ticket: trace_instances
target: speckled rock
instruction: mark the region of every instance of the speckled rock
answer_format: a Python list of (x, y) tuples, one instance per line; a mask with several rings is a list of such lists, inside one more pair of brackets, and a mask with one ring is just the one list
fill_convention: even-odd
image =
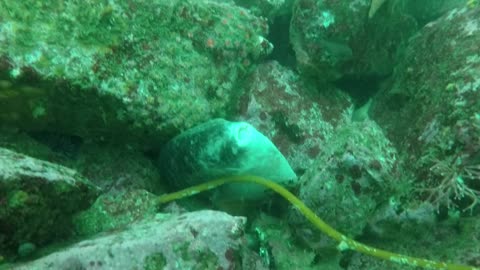
[(152, 217), (156, 214), (157, 210), (156, 199), (156, 195), (143, 190), (128, 190), (117, 192), (112, 192), (100, 195), (92, 206), (88, 209), (79, 213), (75, 216), (73, 221), (76, 234), (83, 236), (90, 236), (101, 232), (121, 229), (134, 222)]
[[(294, 186), (297, 182), (298, 178), (285, 158), (265, 135), (261, 133), (248, 123), (244, 122), (234, 122), (223, 119), (213, 119), (183, 132), (174, 138), (165, 145), (159, 156), (157, 164), (163, 178), (169, 180), (172, 186), (179, 188), (185, 188), (232, 175), (254, 175), (268, 179), (284, 186)], [(260, 185), (249, 183), (233, 183), (219, 187), (210, 194), (211, 202), (254, 201), (262, 200), (270, 196), (266, 188)]]
[(16, 255), (23, 243), (31, 243), (37, 247), (41, 247), (56, 240), (64, 239), (72, 234), (72, 225), (71, 221), (73, 214), (89, 207), (100, 190), (73, 170), (44, 161), (29, 157), (0, 147), (0, 248), (2, 255), (9, 259)]
[(386, 1), (384, 5), (373, 17), (368, 19), (363, 22), (362, 30), (352, 37), (350, 44), (353, 54), (352, 59), (344, 63), (339, 69), (345, 79), (353, 79), (359, 77), (366, 77), (370, 79), (380, 79), (391, 75), (398, 59), (398, 51), (403, 48), (405, 44), (408, 40), (419, 28), (417, 19), (408, 12), (410, 11), (398, 6), (402, 4), (393, 1)]
[[(433, 259), (440, 259), (444, 261), (453, 262), (480, 268), (480, 220), (476, 217), (471, 217), (458, 219), (454, 218), (440, 222), (432, 213), (432, 209), (420, 209), (399, 215), (395, 214), (384, 219), (383, 229), (387, 229), (381, 237), (369, 235), (365, 236), (372, 240), (371, 244), (379, 248), (382, 248), (410, 255)], [(403, 265), (393, 264), (387, 261), (377, 259), (357, 253), (348, 258), (348, 262), (344, 261), (342, 269), (351, 270), (369, 269), (374, 270), (381, 270), (385, 269), (398, 270), (416, 270), (419, 268)], [(424, 218), (429, 214), (428, 221)]]
[[(333, 227), (349, 236), (354, 237), (362, 233), (369, 221), (380, 206), (392, 203), (399, 203), (401, 197), (411, 191), (410, 180), (397, 160), (397, 154), (396, 150), (384, 135), (379, 126), (373, 121), (352, 122), (346, 119), (344, 123), (337, 128), (331, 138), (324, 143), (324, 150), (317, 158), (314, 165), (310, 167), (300, 180), (299, 198), (304, 202), (320, 217)], [(292, 207), (290, 214), (290, 222), (296, 230), (297, 235), (312, 247), (321, 247), (328, 244), (327, 237), (311, 227), (304, 217), (299, 215), (298, 211)]]
[(35, 261), (11, 267), (17, 270), (26, 269), (30, 270), (43, 269), (48, 266), (48, 269), (88, 269), (92, 268), (107, 269), (196, 269), (200, 270), (209, 269), (242, 269), (242, 243), (244, 235), (245, 218), (231, 216), (221, 212), (206, 210), (178, 215), (158, 214), (153, 218), (134, 224), (124, 230), (77, 243), (63, 250), (46, 256)]
[(162, 193), (164, 190), (159, 172), (153, 164), (151, 160), (146, 157), (144, 153), (128, 145), (97, 143), (74, 136), (52, 132), (27, 132), (19, 130), (7, 129), (0, 129), (0, 146), (19, 153), (67, 167), (75, 170), (105, 192), (112, 190), (120, 190), (143, 189), (158, 194)]
[(319, 93), (315, 86), (303, 80), (298, 74), (274, 61), (271, 61), (260, 65), (248, 79), (247, 88), (238, 105), (238, 112), (239, 118), (250, 123), (269, 138), (285, 156), (292, 167), (298, 173), (303, 173), (313, 162), (318, 154), (323, 151), (325, 141), (332, 136), (332, 131), (341, 118), (342, 113), (349, 108), (352, 104), (348, 96), (339, 91), (323, 91)]
[(0, 106), (0, 120), (3, 125), (9, 125), (31, 130), (51, 130), (84, 137), (136, 142), (145, 147), (157, 144), (176, 133), (215, 116), (225, 116), (228, 112), (228, 106), (239, 93), (236, 85), (238, 81), (258, 59), (270, 52), (272, 46), (262, 36), (266, 35), (268, 26), (264, 20), (253, 15), (247, 10), (234, 5), (232, 1), (191, 1), (169, 0), (149, 2), (139, 0), (129, 1), (66, 1), (56, 5), (30, 0), (26, 1), (1, 2), (0, 8), (0, 101), (6, 106)]
[(299, 69), (302, 73), (321, 81), (334, 81), (343, 78), (351, 80), (361, 78), (380, 79), (390, 75), (398, 59), (399, 50), (403, 49), (409, 38), (413, 36), (420, 27), (441, 16), (453, 8), (466, 5), (467, 0), (427, 0), (423, 1), (411, 0), (368, 0), (346, 1), (314, 0), (297, 0), (294, 5), (290, 30), (291, 42), (296, 53), (296, 57)]
[(159, 172), (151, 160), (146, 157), (142, 152), (137, 149), (123, 146), (113, 145), (100, 145), (89, 143), (85, 143), (78, 149), (78, 153), (75, 158), (66, 160), (60, 163), (76, 170), (105, 191), (114, 190), (129, 190), (142, 189), (154, 193), (159, 194), (165, 191), (165, 186), (162, 180)]
[(321, 81), (334, 81), (342, 76), (342, 66), (353, 58), (354, 54), (351, 45), (355, 36), (359, 34), (362, 30), (364, 26), (371, 1), (366, 0), (350, 1), (299, 0), (297, 0), (294, 5), (290, 29), (290, 37), (293, 48), (295, 50), (298, 68), (303, 74)]
[(418, 178), (419, 188), (425, 192), (420, 199), (429, 201), (438, 206), (456, 206), (460, 209), (474, 210), (480, 196), (480, 122), (480, 56), (478, 48), (480, 41), (480, 8), (466, 8), (455, 9), (437, 20), (428, 24), (416, 35), (411, 39), (405, 52), (402, 56), (391, 83), (374, 99), (372, 115), (386, 131), (389, 138), (401, 149), (405, 159)]
[(473, 8), (478, 6), (478, 1), (462, 0), (426, 0), (422, 1), (412, 0), (388, 0), (385, 4), (386, 8), (377, 14), (387, 14), (390, 12), (395, 12), (399, 13), (408, 14), (415, 18), (419, 25), (423, 26), (428, 23), (437, 19), (454, 8), (462, 7), (466, 7)]
[(259, 249), (259, 253), (269, 269), (284, 270), (298, 269), (307, 270), (325, 269), (332, 270), (342, 270), (338, 263), (339, 257), (330, 252), (326, 255), (325, 250), (320, 254), (311, 249), (307, 249), (303, 246), (299, 245), (294, 233), (291, 231), (295, 229), (289, 226), (289, 224), (280, 218), (275, 218), (265, 214), (261, 214), (251, 221), (252, 225), (252, 232), (250, 236), (255, 239), (251, 242), (255, 242)]
[[(422, 1), (414, 0), (387, 0), (382, 3), (381, 7), (375, 12), (373, 16), (364, 21), (363, 29), (356, 34), (350, 43), (353, 53), (352, 61), (345, 63), (341, 69), (343, 74), (347, 77), (366, 76), (372, 79), (378, 79), (391, 75), (397, 62), (400, 60), (399, 54), (405, 47), (409, 39), (422, 27), (426, 24), (436, 19), (455, 7), (465, 6), (467, 0), (426, 0)], [(383, 1), (371, 1), (374, 2), (381, 2)]]

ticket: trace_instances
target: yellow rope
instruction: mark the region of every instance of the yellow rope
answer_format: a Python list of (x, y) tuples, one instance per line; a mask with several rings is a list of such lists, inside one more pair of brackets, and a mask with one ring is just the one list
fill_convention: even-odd
[(391, 252), (366, 245), (349, 238), (326, 223), (320, 218), (298, 198), (282, 186), (272, 181), (256, 176), (235, 176), (227, 177), (211, 181), (176, 192), (159, 196), (158, 201), (161, 204), (175, 200), (191, 196), (204, 191), (210, 190), (225, 184), (235, 182), (249, 182), (259, 184), (269, 188), (282, 196), (298, 209), (312, 224), (325, 234), (339, 242), (339, 249), (344, 250), (349, 249), (381, 259), (401, 264), (420, 267), (428, 269), (459, 270), (480, 270), (480, 268), (465, 265), (461, 265), (442, 262), (433, 261), (421, 258), (417, 258)]

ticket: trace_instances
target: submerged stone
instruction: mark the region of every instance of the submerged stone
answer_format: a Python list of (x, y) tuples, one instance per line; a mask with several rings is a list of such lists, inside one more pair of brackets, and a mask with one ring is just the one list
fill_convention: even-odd
[[(191, 186), (222, 177), (234, 175), (255, 175), (270, 179), (276, 182), (283, 184), (296, 181), (297, 177), (285, 158), (270, 140), (248, 123), (244, 122), (230, 122), (223, 119), (214, 119), (184, 132), (170, 141), (162, 150), (158, 163), (164, 178), (169, 180), (175, 186), (181, 188)], [(214, 194), (215, 199), (231, 198), (237, 199), (254, 200), (263, 198), (265, 194), (264, 188), (254, 184), (229, 184)]]

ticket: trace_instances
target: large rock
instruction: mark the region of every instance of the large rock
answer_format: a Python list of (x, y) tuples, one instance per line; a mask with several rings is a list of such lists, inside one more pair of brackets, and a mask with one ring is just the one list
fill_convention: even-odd
[(372, 0), (370, 6), (368, 18), (364, 17), (362, 29), (353, 35), (350, 43), (353, 53), (352, 61), (347, 61), (340, 69), (347, 79), (354, 79), (362, 76), (373, 80), (384, 78), (392, 74), (395, 66), (399, 59), (398, 55), (405, 47), (409, 39), (424, 25), (436, 19), (455, 7), (461, 6), (465, 6), (466, 0), (426, 0), (422, 1), (412, 0)]
[(253, 15), (247, 10), (234, 5), (232, 1), (190, 1), (170, 0), (150, 2), (140, 1), (121, 1), (117, 3), (92, 1), (67, 1), (57, 4), (29, 0), (25, 1), (1, 2), (0, 7), (0, 80), (0, 122), (4, 125), (20, 127), (27, 130), (48, 130), (97, 139), (112, 139), (139, 143), (144, 147), (159, 144), (176, 133), (215, 116), (228, 115), (228, 106), (239, 93), (236, 86), (239, 80), (256, 61), (271, 50), (271, 44), (261, 36), (266, 35), (268, 26), (264, 20)]
[(413, 34), (422, 26), (446, 13), (454, 7), (465, 6), (466, 0), (427, 0), (423, 1), (411, 0), (382, 0), (334, 1), (312, 0), (295, 0), (291, 23), (290, 32), (291, 41), (296, 54), (298, 68), (303, 74), (308, 75), (320, 81), (334, 81), (343, 77), (347, 80), (355, 80), (360, 78), (379, 79), (391, 75), (398, 58), (398, 53)]
[(88, 209), (79, 213), (75, 216), (73, 221), (74, 225), (75, 233), (80, 236), (89, 236), (97, 234), (101, 232), (116, 230), (123, 228), (132, 223), (152, 217), (157, 213), (158, 209), (157, 200), (155, 195), (144, 190), (126, 190), (119, 192), (111, 192), (100, 195), (92, 206)]
[(342, 77), (342, 66), (354, 58), (354, 53), (351, 45), (355, 36), (361, 32), (370, 6), (370, 1), (366, 0), (355, 1), (354, 3), (343, 1), (303, 0), (297, 0), (294, 4), (292, 18), (290, 26), (290, 37), (293, 48), (295, 50), (298, 68), (304, 74), (320, 81), (332, 81)]
[(422, 26), (428, 23), (437, 19), (454, 8), (463, 7), (467, 6), (471, 8), (478, 6), (478, 1), (460, 0), (426, 0), (422, 1), (412, 0), (391, 0), (386, 2), (387, 9), (382, 13), (386, 14), (390, 10), (396, 12), (405, 14), (409, 14), (414, 17), (417, 22)]
[(317, 90), (315, 85), (302, 79), (298, 74), (274, 61), (261, 64), (248, 78), (245, 92), (240, 99), (238, 107), (238, 114), (240, 119), (251, 124), (271, 139), (288, 161), (294, 170), (300, 175), (312, 165), (317, 155), (323, 151), (325, 142), (332, 136), (333, 130), (340, 121), (342, 113), (346, 111), (353, 104), (346, 94), (331, 86), (325, 86), (321, 91)]
[(147, 158), (143, 152), (128, 145), (97, 143), (74, 136), (52, 132), (25, 132), (20, 130), (4, 129), (0, 129), (0, 147), (1, 147), (39, 159), (44, 160), (76, 170), (79, 173), (104, 191), (115, 190), (115, 191), (129, 189), (142, 189), (159, 194), (164, 191), (160, 175), (158, 171), (151, 160)]
[(72, 234), (72, 217), (75, 213), (88, 207), (93, 201), (100, 190), (80, 176), (76, 171), (44, 161), (29, 157), (0, 147), (0, 249), (3, 256), (22, 255), (22, 247), (29, 246), (41, 247), (56, 240), (64, 239)]
[[(285, 158), (278, 150), (272, 142), (251, 125), (245, 122), (232, 122), (222, 119), (214, 119), (186, 131), (177, 136), (167, 143), (162, 150), (157, 162), (163, 177), (171, 182), (172, 186), (184, 188), (220, 178), (235, 175), (254, 175), (266, 178), (283, 185), (291, 185), (297, 182), (297, 177)], [(260, 200), (266, 198), (266, 188), (254, 183), (235, 183), (223, 186), (214, 191), (212, 198), (216, 201), (225, 201)]]
[[(352, 237), (360, 235), (374, 215), (377, 210), (391, 203), (393, 208), (400, 206), (400, 199), (411, 191), (410, 179), (397, 158), (397, 151), (385, 136), (379, 126), (374, 122), (370, 120), (355, 123), (346, 118), (344, 122), (337, 128), (332, 137), (323, 144), (323, 150), (318, 156), (315, 162), (306, 172), (300, 180), (299, 198), (326, 222), (343, 233)], [(303, 240), (311, 247), (323, 247), (329, 242), (324, 234), (320, 234), (318, 230), (312, 228), (311, 224), (293, 207), (290, 212), (290, 222), (294, 227), (298, 237)]]
[(100, 187), (105, 191), (112, 190), (116, 191), (121, 190), (130, 190), (141, 189), (158, 194), (163, 194), (165, 185), (162, 181), (160, 174), (153, 162), (149, 159), (140, 151), (128, 147), (111, 145), (107, 145), (109, 146), (86, 143), (79, 148), (76, 158), (66, 160), (60, 163), (76, 170), (96, 185)]
[[(458, 219), (454, 218), (440, 222), (432, 211), (431, 206), (422, 205), (417, 209), (400, 213), (390, 212), (390, 215), (384, 216), (384, 220), (378, 224), (381, 228), (381, 236), (370, 233), (363, 237), (370, 239), (370, 243), (376, 247), (399, 252), (420, 257), (434, 259), (461, 264), (468, 265), (477, 270), (480, 265), (480, 255), (479, 251), (480, 243), (480, 220), (476, 217), (469, 217)], [(369, 256), (365, 256), (359, 253), (356, 253), (348, 258), (348, 263), (344, 261), (341, 269), (352, 270), (362, 269), (377, 270), (381, 270), (385, 269), (394, 270), (419, 269), (415, 267), (408, 267), (404, 265), (396, 264)]]
[(407, 162), (418, 178), (420, 186), (425, 192), (422, 200), (428, 199), (437, 206), (453, 206), (458, 203), (459, 208), (472, 210), (480, 198), (480, 139), (480, 59), (478, 47), (480, 43), (480, 24), (478, 20), (480, 13), (478, 8), (473, 9), (465, 8), (455, 9), (437, 20), (428, 24), (410, 40), (407, 49), (403, 55), (390, 84), (375, 97), (372, 115), (386, 131), (389, 138), (401, 149)]
[(65, 249), (31, 262), (11, 267), (17, 270), (56, 269), (87, 269), (96, 267), (104, 269), (199, 269), (259, 269), (246, 265), (242, 268), (242, 264), (246, 263), (248, 255), (243, 253), (242, 245), (246, 219), (241, 217), (234, 217), (224, 213), (210, 210), (206, 210), (178, 215), (159, 214), (155, 217), (133, 225), (124, 230), (77, 243)]

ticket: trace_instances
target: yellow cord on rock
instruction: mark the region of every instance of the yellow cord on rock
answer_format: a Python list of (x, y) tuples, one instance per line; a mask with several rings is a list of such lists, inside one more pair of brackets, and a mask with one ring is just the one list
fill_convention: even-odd
[(265, 179), (261, 177), (245, 175), (246, 176), (235, 176), (227, 177), (211, 181), (195, 186), (190, 187), (183, 190), (172, 193), (159, 196), (158, 201), (161, 204), (175, 200), (191, 196), (204, 191), (210, 190), (225, 184), (235, 182), (247, 182), (259, 184), (271, 189), (282, 196), (298, 209), (312, 224), (325, 234), (339, 242), (339, 249), (344, 250), (349, 249), (381, 259), (394, 262), (400, 264), (420, 267), (428, 269), (459, 270), (480, 270), (480, 268), (465, 265), (461, 265), (435, 261), (403, 255), (376, 248), (363, 244), (352, 239), (339, 232), (325, 222), (320, 218), (298, 198), (282, 186), (270, 180)]

